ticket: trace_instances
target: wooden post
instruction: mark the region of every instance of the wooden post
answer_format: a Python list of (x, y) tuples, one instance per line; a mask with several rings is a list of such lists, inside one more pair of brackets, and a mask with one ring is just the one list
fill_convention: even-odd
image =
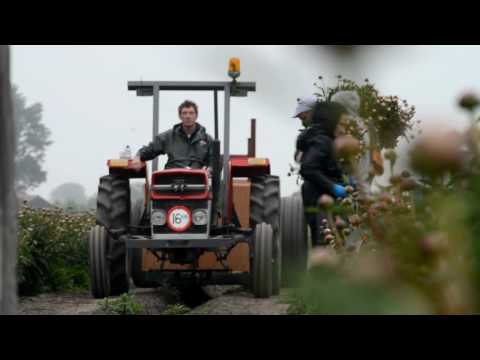
[(16, 211), (17, 207), (14, 186), (14, 169), (15, 135), (12, 113), (11, 88), (10, 81), (10, 57), (9, 46), (5, 45), (0, 45), (0, 165), (2, 169), (0, 174), (0, 314), (15, 314), (17, 310), (16, 257), (17, 259), (17, 234)]

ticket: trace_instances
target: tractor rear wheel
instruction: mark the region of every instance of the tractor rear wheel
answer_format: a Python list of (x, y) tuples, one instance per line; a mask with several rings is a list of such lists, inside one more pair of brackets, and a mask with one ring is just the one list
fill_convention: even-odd
[(251, 264), (252, 288), (253, 295), (258, 298), (268, 298), (273, 294), (272, 291), (273, 261), (272, 257), (273, 249), (273, 231), (271, 225), (263, 223), (256, 225), (253, 240), (253, 258)]
[(301, 196), (295, 194), (291, 196), (282, 198), (280, 207), (281, 219), (282, 245), (282, 277), (284, 286), (290, 286), (298, 284), (299, 278), (307, 271), (308, 255), (308, 231), (304, 215), (303, 202)]
[(127, 251), (123, 236), (127, 233), (130, 220), (130, 188), (128, 179), (108, 175), (101, 178), (98, 190), (97, 203), (97, 212), (96, 219), (97, 225), (103, 226), (108, 233), (105, 252), (105, 263), (109, 286), (106, 296), (115, 296), (129, 291), (129, 280), (127, 262)]
[(280, 290), (282, 273), (281, 272), (282, 268), (281, 264), (282, 258), (282, 237), (280, 223), (280, 181), (278, 176), (270, 176), (253, 177), (251, 180), (250, 205), (250, 225), (254, 230), (257, 224), (265, 223), (271, 225), (273, 232), (272, 257), (273, 261), (272, 289), (274, 295), (278, 295)]
[(106, 251), (107, 253), (108, 238), (108, 234), (103, 226), (97, 225), (90, 230), (89, 239), (89, 266), (91, 291), (94, 298), (104, 298), (110, 295), (110, 287), (108, 269)]

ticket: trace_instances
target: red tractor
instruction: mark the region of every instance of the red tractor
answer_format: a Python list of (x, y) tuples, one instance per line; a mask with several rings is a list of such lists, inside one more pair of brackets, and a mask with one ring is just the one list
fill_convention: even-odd
[[(134, 170), (129, 159), (108, 160), (109, 174), (100, 179), (97, 202), (97, 225), (90, 230), (89, 243), (91, 290), (95, 299), (127, 293), (131, 277), (136, 287), (175, 286), (182, 284), (242, 284), (250, 288), (256, 297), (268, 297), (279, 292), (281, 286), (292, 276), (305, 271), (307, 264), (307, 234), (301, 199), (298, 195), (280, 199), (280, 178), (270, 174), (270, 161), (266, 158), (257, 158), (255, 152), (255, 119), (251, 124), (251, 136), (248, 140), (248, 153), (243, 155), (230, 155), (230, 97), (244, 97), (256, 88), (255, 83), (235, 81), (239, 73), (238, 69), (229, 73), (234, 80), (229, 82), (174, 82), (152, 81), (128, 82), (128, 89), (136, 92), (137, 96), (153, 96), (153, 138), (158, 134), (159, 116), (159, 91), (213, 91), (215, 120), (214, 159), (211, 173), (203, 169), (180, 169), (157, 170), (158, 162), (153, 160), (151, 178), (144, 162), (141, 171)], [(145, 178), (145, 198), (141, 201), (131, 204), (129, 179)], [(220, 142), (218, 138), (218, 91), (224, 91), (224, 123), (223, 154), (220, 154)], [(235, 70), (235, 60), (231, 66)]]

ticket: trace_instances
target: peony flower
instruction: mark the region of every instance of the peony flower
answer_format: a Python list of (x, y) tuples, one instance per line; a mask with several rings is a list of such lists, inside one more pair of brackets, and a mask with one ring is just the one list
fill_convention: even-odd
[(476, 107), (480, 105), (480, 100), (477, 96), (476, 94), (469, 92), (460, 97), (458, 101), (459, 106), (469, 111), (473, 111)]

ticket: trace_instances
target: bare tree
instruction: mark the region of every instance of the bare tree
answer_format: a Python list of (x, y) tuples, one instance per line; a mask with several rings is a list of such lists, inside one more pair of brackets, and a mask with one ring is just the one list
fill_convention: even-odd
[(17, 252), (16, 229), (16, 200), (14, 188), (14, 165), (15, 143), (15, 132), (12, 114), (12, 110), (10, 76), (10, 59), (9, 46), (5, 45), (0, 45), (0, 164), (2, 164), (2, 172), (0, 178), (0, 314), (15, 314), (17, 309), (16, 261)]

